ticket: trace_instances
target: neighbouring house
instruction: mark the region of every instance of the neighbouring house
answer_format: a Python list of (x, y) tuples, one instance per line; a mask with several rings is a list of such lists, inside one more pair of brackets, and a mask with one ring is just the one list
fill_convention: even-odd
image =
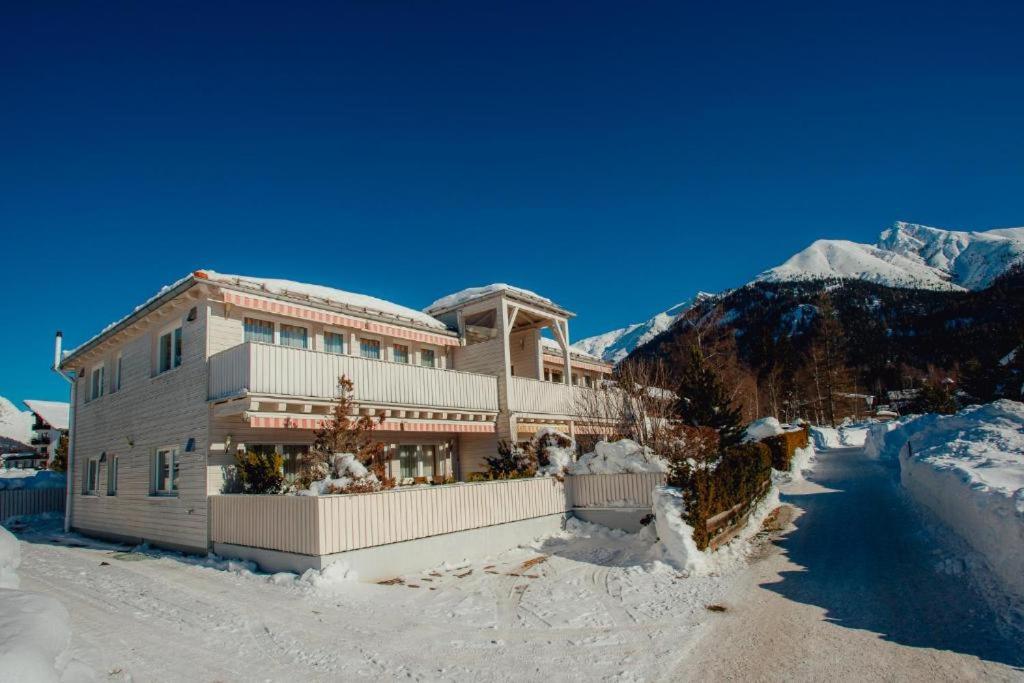
[(32, 446), (6, 436), (0, 436), (0, 469), (36, 469), (40, 462), (39, 456)]
[(27, 399), (23, 402), (33, 414), (32, 434), (30, 443), (37, 453), (42, 464), (49, 464), (60, 442), (61, 437), (68, 433), (70, 404), (66, 402), (48, 401), (32, 399)]
[(568, 310), (533, 292), (502, 284), (469, 289), (441, 298), (422, 312), (369, 296), (284, 280), (228, 275), (200, 269), (173, 284), (62, 358), (61, 369), (73, 372), (69, 519), (71, 527), (88, 534), (205, 553), (211, 544), (209, 498), (225, 492), (236, 451), (274, 451), (283, 455), (286, 476), (293, 474), (332, 405), (340, 375), (353, 379), (359, 412), (384, 419), (376, 433), (388, 453), (390, 475), (402, 482), (432, 483), (464, 479), (486, 469), (484, 458), (496, 452), (498, 440), (523, 441), (547, 425), (581, 437), (611, 433), (613, 421), (589, 398), (611, 376), (612, 364), (570, 348)]

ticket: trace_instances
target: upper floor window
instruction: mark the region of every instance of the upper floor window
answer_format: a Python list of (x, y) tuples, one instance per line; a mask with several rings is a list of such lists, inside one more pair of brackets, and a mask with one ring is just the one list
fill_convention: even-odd
[(104, 394), (105, 370), (105, 366), (101, 364), (93, 368), (90, 375), (89, 400), (96, 400)]
[(182, 328), (179, 326), (166, 331), (159, 337), (158, 354), (158, 373), (162, 373), (180, 366), (182, 362)]
[(420, 354), (420, 365), (427, 367), (436, 367), (436, 357), (434, 349), (421, 349)]
[(380, 359), (381, 344), (379, 340), (365, 339), (360, 339), (360, 356), (364, 358)]
[(123, 355), (120, 351), (116, 357), (115, 362), (113, 382), (112, 387), (112, 391), (116, 392), (122, 388), (123, 380)]
[(283, 346), (303, 349), (308, 348), (308, 336), (307, 329), (303, 327), (286, 324), (280, 324), (280, 344)]
[(393, 361), (399, 363), (409, 363), (409, 347), (405, 345), (395, 344), (393, 348)]
[(244, 320), (244, 341), (274, 344), (274, 326), (273, 322), (247, 317)]
[(332, 332), (324, 332), (324, 351), (336, 354), (344, 354), (345, 339), (345, 335)]
[(178, 490), (179, 466), (178, 449), (174, 447), (165, 447), (157, 450), (153, 460), (152, 469), (152, 489), (155, 494), (166, 495), (176, 494)]

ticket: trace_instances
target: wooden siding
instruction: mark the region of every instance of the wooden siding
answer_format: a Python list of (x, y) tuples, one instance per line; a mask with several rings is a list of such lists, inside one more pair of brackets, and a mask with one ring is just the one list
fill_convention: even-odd
[(311, 555), (324, 555), (512, 522), (566, 512), (568, 508), (564, 485), (552, 477), (392, 490), (375, 494), (312, 497), (224, 495), (211, 496), (212, 526), (212, 541)]
[(510, 377), (509, 382), (509, 409), (516, 412), (562, 416), (576, 416), (585, 417), (583, 413), (588, 412), (588, 408), (604, 406), (606, 402), (600, 400), (597, 390), (584, 387), (572, 386), (560, 383), (540, 381), (522, 377)]
[[(73, 487), (72, 526), (171, 546), (204, 549), (208, 546), (206, 461), (208, 419), (206, 358), (208, 307), (205, 300), (182, 296), (160, 308), (161, 315), (143, 328), (126, 335), (123, 341), (104, 350), (108, 384), (113, 378), (114, 359), (119, 351), (123, 354), (123, 380), (121, 389), (87, 402), (88, 376), (74, 383), (76, 405), (73, 470), (69, 473)], [(151, 496), (152, 462), (157, 447), (176, 446), (180, 455), (178, 495), (174, 496)], [(162, 330), (179, 323), (183, 331), (182, 365), (167, 372), (154, 375), (157, 341)], [(97, 495), (81, 494), (88, 458), (99, 458), (105, 452), (108, 460), (99, 466)], [(107, 496), (107, 469), (113, 456), (119, 457), (119, 477), (117, 495)], [(186, 319), (192, 306), (198, 308), (195, 320)], [(186, 444), (194, 438), (194, 451), (186, 452)], [(95, 360), (90, 358), (83, 366), (87, 369)]]
[(216, 354), (210, 358), (210, 399), (217, 399), (247, 391), (251, 393), (319, 399), (332, 399), (336, 394), (338, 376), (345, 375), (355, 383), (355, 397), (358, 402), (401, 406), (497, 412), (497, 379), (493, 376), (416, 366), (258, 343), (244, 343)]
[(651, 507), (653, 502), (653, 488), (666, 484), (666, 475), (662, 473), (629, 473), (622, 474), (586, 475), (566, 477), (567, 491), (574, 507)]
[(0, 490), (0, 522), (17, 515), (31, 515), (49, 512), (63, 512), (65, 508), (66, 490), (62, 488), (58, 489), (22, 489)]

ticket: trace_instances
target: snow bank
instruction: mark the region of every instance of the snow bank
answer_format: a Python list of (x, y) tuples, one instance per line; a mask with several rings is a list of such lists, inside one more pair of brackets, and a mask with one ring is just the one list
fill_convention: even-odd
[(869, 431), (876, 423), (854, 423), (836, 428), (817, 426), (810, 427), (811, 435), (815, 448), (822, 450), (846, 447), (860, 447), (865, 445), (865, 440)]
[(841, 428), (839, 433), (841, 445), (848, 447), (861, 447), (865, 445), (869, 425), (850, 425)]
[(693, 528), (682, 519), (685, 506), (681, 490), (665, 486), (654, 489), (652, 506), (655, 517), (655, 527), (662, 549), (662, 561), (691, 576), (701, 576), (720, 572), (743, 556), (747, 548), (747, 541), (760, 530), (769, 513), (780, 505), (778, 488), (773, 486), (765, 497), (753, 509), (743, 530), (730, 542), (716, 551), (699, 550), (693, 540)]
[(842, 445), (838, 429), (830, 427), (811, 426), (810, 429), (811, 437), (816, 448), (824, 450), (827, 449), (838, 448)]
[(0, 470), (0, 490), (25, 489), (66, 489), (66, 479), (65, 474), (47, 470), (34, 470), (11, 469), (7, 470)]
[(991, 568), (1019, 598), (1024, 598), (1024, 404), (1006, 399), (989, 404), (970, 407), (949, 416), (929, 414), (902, 421), (888, 431), (872, 430), (869, 441), (881, 457), (899, 457), (901, 482), (913, 499), (932, 512), (983, 556)]
[(774, 417), (766, 417), (754, 421), (749, 424), (746, 429), (745, 441), (757, 441), (784, 433), (784, 429), (778, 419)]
[(568, 468), (568, 473), (573, 475), (654, 472), (667, 472), (667, 463), (660, 456), (653, 454), (649, 448), (643, 447), (628, 438), (613, 442), (602, 441), (597, 443), (594, 452), (586, 454)]
[(807, 446), (796, 449), (790, 463), (790, 479), (794, 481), (804, 480), (804, 471), (809, 471), (816, 456), (816, 452), (813, 446), (809, 444)]
[(16, 570), (20, 562), (20, 551), (17, 538), (0, 526), (0, 683), (30, 683), (55, 681), (85, 681), (94, 680), (93, 672), (80, 663), (71, 659), (69, 652), (71, 634), (69, 614), (59, 601), (49, 596), (16, 590), (19, 584)]

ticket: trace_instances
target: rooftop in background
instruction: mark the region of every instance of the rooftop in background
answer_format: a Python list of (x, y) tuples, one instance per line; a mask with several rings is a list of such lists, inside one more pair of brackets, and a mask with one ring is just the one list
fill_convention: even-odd
[(33, 399), (27, 399), (23, 402), (34, 414), (38, 416), (55, 429), (62, 430), (69, 428), (69, 403), (65, 402), (37, 400)]
[(517, 298), (549, 308), (564, 310), (551, 300), (532, 291), (503, 283), (495, 283), (489, 285), (467, 288), (438, 299), (425, 309), (425, 312), (436, 314), (478, 299), (482, 299), (497, 293), (505, 293)]

